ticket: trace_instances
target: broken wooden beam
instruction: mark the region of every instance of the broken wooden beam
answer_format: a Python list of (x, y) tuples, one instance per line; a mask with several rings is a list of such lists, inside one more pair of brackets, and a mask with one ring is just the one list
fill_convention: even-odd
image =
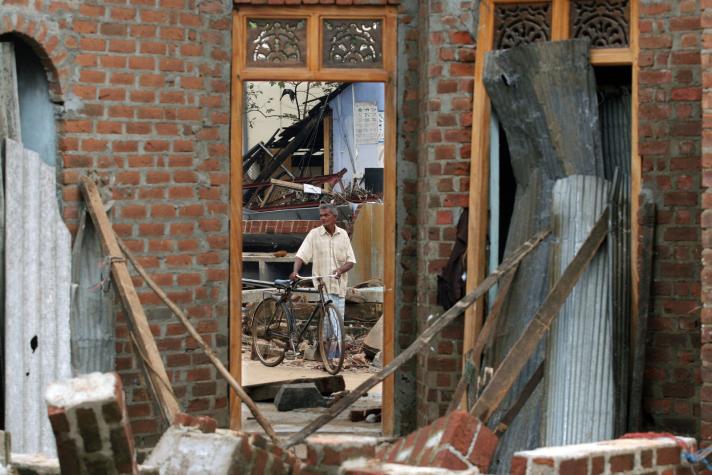
[(334, 195), (334, 193), (310, 184), (306, 183), (294, 183), (273, 178), (269, 180), (272, 185), (294, 190), (306, 193), (315, 194)]
[(549, 234), (549, 230), (537, 233), (533, 238), (524, 243), (507, 258), (502, 263), (499, 267), (479, 284), (477, 288), (460, 300), (438, 318), (408, 347), (379, 372), (362, 383), (350, 393), (332, 405), (328, 411), (310, 423), (301, 431), (293, 435), (285, 442), (285, 446), (289, 447), (302, 442), (311, 434), (330, 421), (357, 400), (370, 389), (394, 372), (402, 365), (429, 345), (432, 339), (459, 316), (489, 290), (489, 288), (512, 269), (544, 240)]
[(181, 410), (172, 388), (162, 360), (142, 306), (130, 276), (128, 268), (105, 210), (96, 184), (86, 176), (82, 176), (80, 180), (80, 187), (88, 210), (100, 237), (103, 249), (111, 263), (111, 273), (127, 314), (127, 320), (132, 341), (138, 357), (144, 363), (148, 383), (160, 407), (164, 417), (168, 423), (172, 422), (176, 414)]
[(565, 269), (528, 325), (494, 373), (492, 379), (478, 399), (470, 412), (485, 423), (499, 406), (542, 339), (546, 334), (555, 318), (582, 274), (606, 237), (608, 229), (609, 208), (606, 208), (594, 226), (592, 230), (571, 262)]
[[(475, 375), (479, 372), (482, 350), (491, 342), (498, 319), (516, 273), (516, 267), (503, 278), (502, 283), (497, 296), (488, 317), (478, 335), (473, 348), (469, 354), (469, 360), (475, 369), (473, 374)], [(450, 412), (456, 409), (461, 404), (467, 388), (471, 381), (468, 381), (468, 376), (463, 366), (463, 373), (457, 384), (454, 394), (447, 411)]]
[(187, 317), (146, 272), (121, 240), (116, 236), (116, 240), (120, 248), (142, 278), (146, 283), (177, 317), (191, 337), (193, 337), (210, 361), (227, 381), (230, 386), (235, 392), (242, 402), (246, 404), (264, 431), (276, 444), (278, 441), (277, 435), (269, 421), (264, 417), (257, 407), (255, 403), (247, 394), (242, 387), (233, 377), (214, 352), (201, 336), (190, 322)]
[(529, 398), (543, 378), (544, 377), (545, 363), (546, 360), (543, 360), (537, 369), (532, 375), (520, 393), (516, 401), (512, 404), (507, 412), (498, 423), (495, 429), (495, 434), (500, 435), (506, 431), (521, 409), (525, 405)]

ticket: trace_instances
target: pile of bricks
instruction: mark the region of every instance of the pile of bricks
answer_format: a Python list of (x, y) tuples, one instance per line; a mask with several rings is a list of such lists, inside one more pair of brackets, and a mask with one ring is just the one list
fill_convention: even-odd
[(476, 418), (465, 411), (455, 411), (397, 441), (389, 447), (379, 450), (378, 457), (384, 461), (417, 466), (446, 468), (452, 470), (467, 470), (476, 467), (486, 472), (489, 466), (498, 442), (497, 436)]
[[(55, 474), (61, 465), (61, 473), (178, 473), (331, 475), (432, 474), (449, 473), (472, 474), (486, 473), (497, 447), (498, 437), (478, 420), (465, 411), (456, 411), (390, 444), (381, 444), (378, 438), (352, 435), (313, 435), (306, 440), (307, 457), (302, 460), (258, 434), (249, 434), (216, 428), (215, 419), (180, 413), (158, 443), (144, 466), (137, 466), (133, 440), (119, 377), (115, 374), (94, 373), (50, 385), (47, 390), (48, 413), (57, 444), (59, 463), (20, 457), (16, 462), (26, 474)], [(696, 449), (696, 440), (689, 438), (640, 433), (639, 437), (561, 447), (552, 447), (517, 453), (512, 460), (511, 469), (514, 475), (592, 475), (608, 473), (649, 474), (692, 474), (692, 468), (685, 460), (683, 451), (693, 453)], [(9, 447), (6, 458), (5, 463), (9, 462)]]

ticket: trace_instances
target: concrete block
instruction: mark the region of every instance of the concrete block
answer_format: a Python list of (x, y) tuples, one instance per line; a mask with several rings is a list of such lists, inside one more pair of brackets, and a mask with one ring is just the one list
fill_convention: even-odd
[(196, 429), (173, 425), (165, 432), (151, 453), (146, 461), (146, 465), (158, 468), (160, 474), (189, 473), (202, 473), (218, 475), (224, 474), (241, 473), (236, 471), (241, 457), (242, 439), (228, 432), (204, 433)]
[(366, 462), (354, 460), (345, 463), (337, 473), (340, 475), (449, 475), (453, 474), (462, 475), (479, 475), (482, 473), (476, 468), (471, 468), (464, 470), (453, 470), (444, 468), (411, 466), (402, 464), (388, 463), (381, 462), (377, 460), (370, 460)]
[(4, 473), (27, 475), (60, 475), (61, 473), (59, 461), (55, 458), (42, 454), (15, 454), (12, 454), (12, 462), (9, 470)]
[(274, 403), (278, 411), (289, 411), (295, 409), (321, 407), (326, 407), (326, 402), (314, 383), (300, 383), (298, 384), (291, 384), (283, 385), (278, 392), (276, 397)]
[(293, 465), (298, 464), (296, 457), (271, 443), (263, 437), (257, 434), (248, 435), (244, 433), (221, 429), (213, 433), (204, 433), (195, 428), (176, 426), (171, 426), (163, 435), (146, 461), (146, 465), (157, 468), (160, 475), (185, 474), (242, 475), (273, 474), (277, 475), (290, 473)]
[(307, 438), (306, 442), (307, 454), (306, 463), (308, 467), (317, 467), (322, 473), (331, 474), (336, 474), (344, 463), (350, 460), (358, 460), (363, 461), (374, 458), (378, 441), (375, 437), (339, 434), (335, 435), (317, 434)]
[(308, 383), (314, 383), (321, 394), (327, 396), (345, 390), (345, 380), (341, 374), (333, 376), (332, 375), (314, 378), (299, 378), (288, 380), (275, 381), (245, 386), (244, 388), (248, 395), (256, 402), (261, 402), (274, 401), (277, 394), (283, 385), (289, 384)]
[(312, 345), (305, 349), (304, 354), (304, 360), (311, 361), (321, 361), (321, 357), (318, 345)]
[(55, 438), (59, 462), (63, 473), (97, 473), (114, 474), (137, 473), (137, 469), (133, 438), (123, 395), (121, 380), (115, 373), (92, 373), (81, 377), (49, 384), (45, 394), (49, 419)]

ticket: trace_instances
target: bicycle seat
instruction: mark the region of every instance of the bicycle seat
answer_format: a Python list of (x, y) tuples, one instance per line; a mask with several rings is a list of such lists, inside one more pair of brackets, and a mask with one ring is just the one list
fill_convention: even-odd
[(275, 287), (284, 289), (292, 286), (292, 281), (288, 279), (275, 279), (274, 282)]

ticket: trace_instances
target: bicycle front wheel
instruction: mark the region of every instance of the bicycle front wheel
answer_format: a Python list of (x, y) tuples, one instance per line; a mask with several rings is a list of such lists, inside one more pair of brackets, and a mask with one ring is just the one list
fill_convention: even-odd
[(344, 341), (344, 330), (343, 317), (335, 306), (331, 303), (327, 303), (323, 308), (319, 320), (318, 337), (319, 349), (325, 369), (330, 374), (335, 375), (341, 370), (343, 363), (345, 346)]
[(284, 304), (274, 297), (268, 297), (259, 303), (254, 312), (252, 322), (252, 340), (256, 355), (263, 364), (270, 367), (277, 366), (283, 361), (288, 344), (288, 336), (287, 314)]

